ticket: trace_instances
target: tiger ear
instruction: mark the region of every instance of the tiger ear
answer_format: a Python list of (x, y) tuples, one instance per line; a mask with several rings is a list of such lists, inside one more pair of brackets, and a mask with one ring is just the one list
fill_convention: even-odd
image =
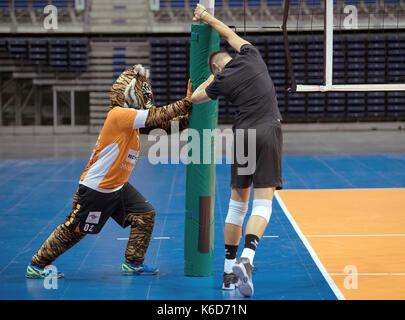
[(140, 64), (136, 64), (138, 65), (135, 65), (133, 71), (134, 69), (135, 76), (138, 75), (138, 74), (147, 78), (149, 78), (149, 70), (148, 70)]

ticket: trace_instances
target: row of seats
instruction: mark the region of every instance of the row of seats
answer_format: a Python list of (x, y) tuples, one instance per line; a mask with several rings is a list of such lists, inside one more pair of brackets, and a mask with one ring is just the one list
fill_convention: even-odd
[(51, 4), (57, 7), (58, 8), (75, 8), (75, 0), (0, 0), (0, 9), (7, 9), (7, 8), (20, 10), (18, 9), (41, 9), (41, 10), (49, 4)]
[[(249, 8), (274, 7), (284, 7), (284, 0), (263, 0), (265, 1), (257, 0), (239, 0), (215, 0), (215, 7), (220, 8), (224, 7), (233, 8), (243, 8), (245, 5)], [(366, 6), (387, 5), (397, 5), (401, 4), (401, 0), (334, 0), (334, 5), (362, 5)], [(174, 9), (195, 8), (199, 0), (160, 0), (160, 8), (170, 8)], [(290, 7), (304, 6), (311, 7), (320, 7), (324, 4), (322, 0), (290, 0)]]
[[(405, 116), (405, 92), (368, 92), (290, 93), (286, 90), (290, 85), (282, 36), (273, 35), (252, 38), (248, 38), (260, 51), (275, 85), (277, 92), (279, 107), (285, 119), (303, 120), (310, 119), (386, 117)], [(388, 34), (338, 35), (334, 38), (335, 57), (334, 55), (333, 80), (335, 84), (398, 83), (405, 83), (405, 34), (401, 33)], [(156, 103), (162, 105), (180, 99), (184, 96), (188, 73), (189, 49), (189, 39), (151, 39), (150, 64)], [(290, 48), (294, 69), (294, 73), (299, 84), (323, 84), (323, 35), (303, 35), (291, 37), (290, 41)], [(224, 100), (220, 98), (219, 117), (222, 122), (231, 122), (237, 110)], [(220, 46), (224, 49), (230, 49), (223, 41)]]
[(87, 69), (88, 55), (88, 42), (87, 38), (78, 38), (74, 39), (56, 38), (47, 39), (41, 38), (35, 38), (31, 39), (16, 39), (0, 40), (0, 49), (9, 51), (12, 58), (28, 62), (37, 65), (49, 66), (51, 70), (60, 71), (84, 71)]

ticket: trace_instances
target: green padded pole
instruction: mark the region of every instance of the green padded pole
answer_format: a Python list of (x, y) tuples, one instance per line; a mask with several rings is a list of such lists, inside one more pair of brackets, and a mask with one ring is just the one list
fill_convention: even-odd
[[(189, 123), (189, 135), (188, 140), (189, 146), (198, 140), (190, 131), (198, 132), (199, 139), (199, 161), (192, 162), (197, 158), (192, 156), (193, 148), (189, 148), (189, 160), (186, 171), (186, 206), (184, 250), (185, 265), (184, 272), (186, 276), (210, 276), (212, 272), (212, 264), (214, 241), (214, 214), (215, 180), (215, 151), (213, 138), (204, 139), (203, 129), (216, 129), (218, 122), (218, 100), (193, 105), (192, 112)], [(211, 52), (219, 50), (219, 34), (206, 23), (193, 23), (191, 27), (190, 58), (190, 78), (192, 82), (193, 91), (211, 75), (208, 65), (208, 57)], [(210, 163), (203, 163), (203, 156), (210, 150), (211, 152)]]

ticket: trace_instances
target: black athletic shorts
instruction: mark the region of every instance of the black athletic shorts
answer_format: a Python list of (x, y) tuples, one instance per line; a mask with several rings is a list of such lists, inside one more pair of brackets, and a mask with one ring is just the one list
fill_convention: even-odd
[[(282, 132), (280, 123), (264, 123), (248, 129), (238, 129), (234, 130), (234, 136), (233, 159), (231, 167), (231, 188), (249, 188), (253, 182), (254, 188), (262, 188), (275, 187), (277, 190), (282, 189), (282, 142), (283, 144)], [(256, 133), (255, 140), (249, 139), (249, 130), (254, 129)], [(243, 130), (243, 136), (238, 136), (236, 130)], [(256, 147), (256, 151), (252, 153), (252, 146), (255, 142)], [(237, 152), (241, 153), (245, 157), (238, 156), (242, 161), (238, 160)], [(248, 155), (249, 145), (251, 147), (251, 151)]]
[(100, 232), (107, 220), (111, 217), (123, 228), (127, 227), (129, 223), (126, 219), (127, 215), (131, 213), (147, 213), (154, 210), (153, 206), (146, 200), (142, 194), (135, 189), (132, 185), (127, 182), (120, 190), (110, 193), (105, 193), (99, 192), (80, 184), (74, 198), (71, 212), (65, 221), (65, 225), (76, 231), (88, 234), (96, 234)]

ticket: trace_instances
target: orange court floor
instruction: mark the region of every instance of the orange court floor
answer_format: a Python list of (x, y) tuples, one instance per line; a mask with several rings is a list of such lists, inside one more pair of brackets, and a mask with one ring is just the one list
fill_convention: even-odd
[(351, 300), (376, 299), (405, 299), (405, 189), (400, 188), (388, 189), (347, 189), (325, 190), (287, 190), (279, 191), (278, 195), (331, 278), (341, 292), (345, 299)]

